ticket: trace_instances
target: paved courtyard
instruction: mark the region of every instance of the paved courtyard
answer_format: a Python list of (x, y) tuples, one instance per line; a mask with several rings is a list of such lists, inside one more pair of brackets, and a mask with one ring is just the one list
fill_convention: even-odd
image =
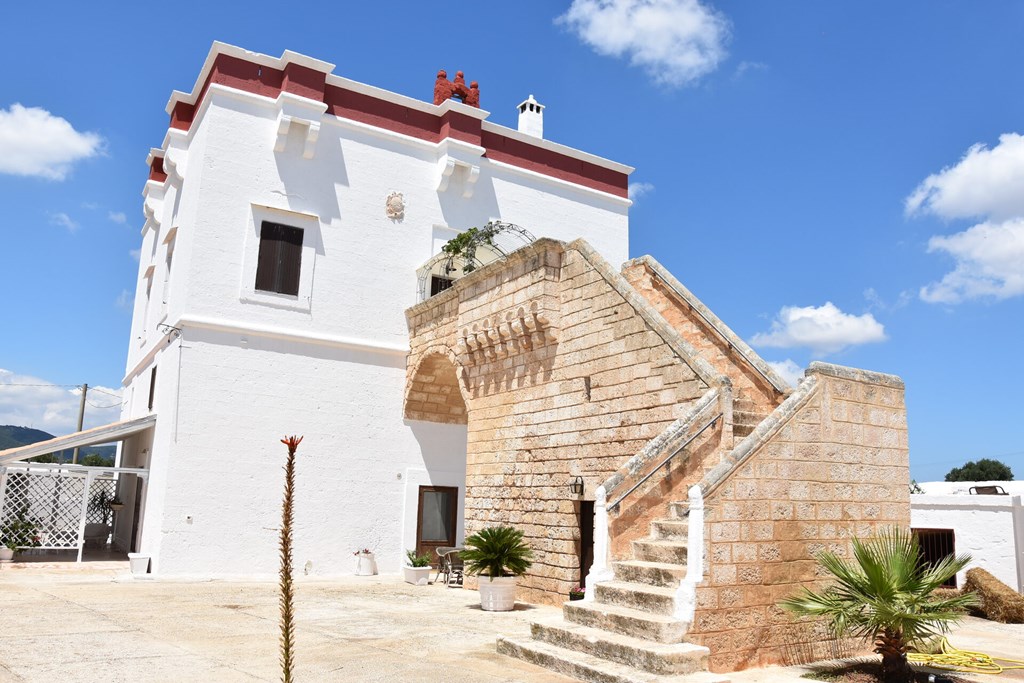
[[(0, 565), (0, 682), (119, 683), (278, 681), (277, 587), (272, 583), (152, 581), (130, 579), (125, 562), (94, 562), (76, 567), (73, 563)], [(435, 585), (416, 588), (392, 576), (297, 581), (296, 680), (361, 682), (569, 683), (573, 680), (495, 652), (495, 640), (498, 634), (527, 636), (531, 619), (557, 615), (558, 608), (519, 604), (513, 613), (481, 612), (477, 592)], [(968, 617), (950, 636), (956, 646), (1004, 657), (1024, 658), (1024, 625), (1005, 625)], [(772, 667), (730, 674), (733, 683), (807, 683), (799, 677), (810, 667)], [(1024, 670), (1012, 670), (998, 677), (969, 676), (976, 681), (1024, 681)]]
[[(117, 580), (124, 570), (86, 574), (24, 570), (0, 571), (0, 682), (179, 682), (279, 681), (276, 585), (267, 583), (141, 581)], [(541, 614), (555, 614), (556, 608), (523, 606), (510, 613), (489, 613), (479, 610), (478, 592), (440, 586), (415, 587), (388, 576), (348, 578), (329, 582), (305, 581), (297, 582), (296, 679), (302, 681), (433, 681), (563, 683), (571, 680), (526, 663), (496, 654), (495, 641), (497, 634), (529, 634), (529, 620)]]

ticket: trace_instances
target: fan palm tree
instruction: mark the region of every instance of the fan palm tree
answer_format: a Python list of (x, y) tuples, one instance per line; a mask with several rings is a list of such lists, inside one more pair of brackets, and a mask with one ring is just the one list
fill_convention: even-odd
[(852, 561), (824, 551), (815, 558), (835, 579), (835, 583), (818, 592), (806, 588), (780, 603), (783, 608), (797, 615), (829, 618), (830, 631), (837, 637), (852, 636), (871, 640), (876, 653), (882, 656), (882, 677), (884, 681), (902, 682), (911, 680), (913, 673), (907, 661), (907, 652), (915, 643), (948, 632), (949, 626), (963, 615), (965, 608), (975, 603), (973, 594), (939, 598), (931, 594), (970, 562), (969, 555), (949, 556), (932, 565), (922, 562), (919, 543), (910, 531), (892, 527), (866, 542), (853, 538), (854, 557)]

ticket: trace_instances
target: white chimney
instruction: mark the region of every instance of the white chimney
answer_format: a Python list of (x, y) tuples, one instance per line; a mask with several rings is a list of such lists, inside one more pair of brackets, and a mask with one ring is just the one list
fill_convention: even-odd
[(519, 132), (538, 138), (543, 138), (543, 113), (544, 105), (539, 104), (531, 93), (527, 99), (518, 106), (519, 113), (518, 126)]

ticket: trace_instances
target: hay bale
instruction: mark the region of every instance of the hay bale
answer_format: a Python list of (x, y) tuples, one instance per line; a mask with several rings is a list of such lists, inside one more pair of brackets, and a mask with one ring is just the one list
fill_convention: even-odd
[(974, 592), (979, 602), (977, 609), (985, 618), (1004, 623), (1024, 623), (1024, 597), (983, 569), (973, 568), (966, 573), (966, 580), (963, 587), (963, 592)]

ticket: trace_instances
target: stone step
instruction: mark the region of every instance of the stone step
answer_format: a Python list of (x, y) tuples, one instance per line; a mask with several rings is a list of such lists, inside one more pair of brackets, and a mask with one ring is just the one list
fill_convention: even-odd
[(673, 675), (694, 673), (707, 670), (709, 652), (708, 648), (689, 643), (661, 644), (559, 620), (535, 621), (531, 626), (533, 639), (559, 647), (587, 654), (661, 675)]
[(705, 672), (668, 676), (659, 675), (622, 664), (536, 640), (521, 638), (499, 637), (497, 647), (499, 653), (515, 657), (587, 683), (729, 683), (729, 679), (722, 675)]
[(733, 416), (734, 430), (736, 425), (758, 425), (764, 418), (764, 416), (755, 412), (735, 411), (734, 409)]
[(633, 540), (634, 558), (648, 561), (681, 564), (685, 564), (687, 560), (687, 542), (681, 541), (649, 539)]
[(625, 581), (649, 584), (647, 585), (675, 588), (686, 575), (686, 566), (672, 563), (663, 563), (638, 560), (612, 562), (613, 570), (616, 578)]
[(734, 407), (742, 406), (741, 409), (748, 410), (752, 407), (756, 405), (756, 403), (754, 399), (746, 395), (741, 394), (734, 397), (733, 403)]
[(688, 519), (689, 504), (686, 502), (669, 502), (669, 510), (671, 518), (676, 519)]
[(608, 581), (596, 584), (595, 599), (599, 603), (631, 608), (655, 614), (672, 615), (675, 611), (675, 588), (651, 586), (647, 584), (622, 581)]
[(652, 529), (654, 537), (659, 539), (674, 540), (685, 540), (688, 535), (688, 521), (677, 519), (659, 519), (652, 522)]
[(654, 614), (626, 607), (586, 601), (573, 601), (563, 604), (563, 616), (567, 621), (585, 626), (662, 643), (675, 643), (682, 642), (689, 625), (666, 615)]
[(749, 425), (733, 424), (733, 435), (735, 439), (740, 440), (744, 438), (754, 431), (757, 425)]

